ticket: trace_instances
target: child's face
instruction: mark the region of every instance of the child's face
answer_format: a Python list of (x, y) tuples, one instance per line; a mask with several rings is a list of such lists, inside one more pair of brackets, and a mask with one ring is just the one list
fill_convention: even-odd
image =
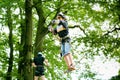
[(61, 16), (57, 16), (58, 21), (59, 20), (62, 20), (62, 17)]

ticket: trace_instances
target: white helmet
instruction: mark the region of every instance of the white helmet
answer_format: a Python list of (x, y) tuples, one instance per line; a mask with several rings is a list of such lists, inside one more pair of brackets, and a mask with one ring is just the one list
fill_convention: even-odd
[(64, 19), (66, 19), (66, 16), (61, 12), (56, 15), (59, 16), (60, 16)]
[(42, 56), (42, 52), (38, 52), (38, 54), (36, 55)]

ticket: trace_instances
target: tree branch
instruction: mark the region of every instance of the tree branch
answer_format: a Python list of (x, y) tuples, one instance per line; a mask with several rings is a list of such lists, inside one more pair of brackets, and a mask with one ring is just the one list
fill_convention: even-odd
[(72, 26), (68, 26), (69, 28), (73, 28), (77, 27), (81, 30), (82, 30), (85, 35), (87, 35), (84, 29), (79, 26), (81, 25), (76, 25)]
[[(65, 6), (67, 4), (63, 4), (65, 5), (62, 5), (57, 8), (53, 11), (49, 13), (46, 17), (46, 18), (52, 14), (53, 12), (57, 11), (57, 13), (59, 13), (61, 8)], [(53, 19), (57, 16), (55, 15)]]
[(120, 30), (120, 28), (114, 28), (113, 30), (109, 31), (105, 34), (103, 35), (108, 35), (108, 34), (118, 30)]
[[(49, 13), (46, 17), (46, 18), (52, 14), (52, 13), (56, 11), (56, 13), (52, 19), (52, 20), (56, 18), (57, 14), (59, 13), (61, 8), (67, 4), (62, 5), (60, 4), (64, 1), (62, 0), (60, 0), (59, 4), (57, 5), (60, 6), (53, 11)], [(50, 22), (47, 26), (51, 25), (51, 22)]]

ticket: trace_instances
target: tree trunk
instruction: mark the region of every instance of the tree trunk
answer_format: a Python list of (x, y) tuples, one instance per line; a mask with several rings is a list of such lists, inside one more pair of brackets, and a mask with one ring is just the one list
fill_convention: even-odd
[(7, 10), (7, 16), (8, 20), (7, 20), (9, 31), (9, 41), (8, 41), (10, 49), (10, 55), (8, 63), (9, 63), (7, 73), (6, 80), (12, 80), (12, 74), (13, 60), (13, 42), (12, 35), (13, 37), (12, 33), (13, 29), (12, 25), (11, 12), (10, 7), (8, 7)]
[(45, 25), (45, 20), (44, 13), (42, 7), (42, 1), (40, 0), (33, 0), (33, 1), (35, 5), (34, 7), (35, 7), (39, 18), (38, 22), (37, 33), (36, 33), (35, 46), (34, 53), (36, 56), (37, 52), (44, 50), (42, 49), (43, 41), (43, 40), (45, 36), (46, 35), (48, 30), (47, 31), (47, 27), (46, 29), (45, 27), (44, 23)]
[(24, 76), (24, 80), (32, 80), (32, 72), (31, 61), (32, 47), (32, 3), (31, 5), (32, 1), (33, 0), (25, 0), (25, 21), (26, 27), (25, 25), (26, 29), (25, 34), (26, 32), (25, 37), (25, 44), (23, 49), (24, 57), (24, 62), (23, 73), (22, 73)]
[(19, 68), (18, 73), (20, 74), (18, 78), (18, 80), (33, 80), (33, 70), (31, 65), (31, 61), (32, 49), (32, 3), (31, 5), (32, 1), (33, 0), (25, 0), (25, 27), (22, 22), (21, 24), (21, 31), (22, 29), (21, 38), (21, 47), (23, 47), (23, 49), (20, 49), (20, 53), (19, 58), (20, 56)]
[[(45, 36), (48, 32), (48, 28), (45, 27), (45, 20), (44, 11), (42, 6), (43, 4), (42, 5), (42, 0), (33, 0), (34, 6), (35, 7), (39, 18), (38, 22), (37, 35), (36, 33), (35, 46), (34, 53), (36, 56), (37, 52), (42, 51), (43, 51), (42, 46), (43, 44), (44, 46), (43, 41)], [(58, 3), (58, 8), (56, 12), (56, 14), (54, 18), (56, 17), (57, 13), (61, 12), (60, 11), (60, 8), (59, 8), (61, 4), (63, 1), (64, 0), (60, 0), (59, 5)], [(46, 12), (46, 14), (47, 14), (47, 13)]]

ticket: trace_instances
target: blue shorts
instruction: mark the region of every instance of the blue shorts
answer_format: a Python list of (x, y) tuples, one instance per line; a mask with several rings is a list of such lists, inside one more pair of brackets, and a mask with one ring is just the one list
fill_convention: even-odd
[(70, 53), (70, 47), (71, 49), (70, 42), (69, 42), (65, 41), (67, 42), (61, 43), (61, 52), (63, 57), (68, 54)]

